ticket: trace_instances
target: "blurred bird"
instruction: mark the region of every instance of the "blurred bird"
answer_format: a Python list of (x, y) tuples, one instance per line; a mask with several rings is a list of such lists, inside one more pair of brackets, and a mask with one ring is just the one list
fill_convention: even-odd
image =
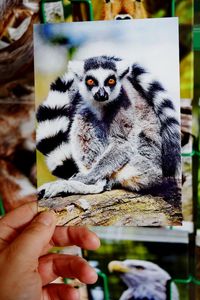
[[(112, 272), (119, 273), (121, 278), (128, 288), (121, 296), (119, 300), (167, 300), (167, 287), (166, 289), (167, 281), (171, 278), (169, 274), (164, 270), (154, 263), (142, 260), (136, 260), (128, 259), (122, 262), (120, 261), (111, 261), (108, 266), (109, 271)], [(178, 300), (179, 296), (178, 291), (176, 285), (172, 283), (172, 300)]]

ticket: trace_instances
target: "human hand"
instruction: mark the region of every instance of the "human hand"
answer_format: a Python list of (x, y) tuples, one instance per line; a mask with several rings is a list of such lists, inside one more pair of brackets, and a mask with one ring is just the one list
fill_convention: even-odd
[(96, 235), (84, 227), (56, 227), (56, 216), (51, 212), (44, 212), (37, 215), (37, 204), (33, 202), (24, 205), (10, 212), (0, 220), (0, 288), (1, 300), (74, 300), (79, 299), (78, 291), (70, 286), (63, 284), (49, 284), (59, 276), (70, 278), (77, 278), (84, 283), (88, 284), (93, 283), (97, 280), (97, 274), (82, 257), (60, 254), (48, 254), (48, 250), (54, 246), (63, 246), (76, 245), (86, 249), (93, 250), (99, 247), (100, 243)]

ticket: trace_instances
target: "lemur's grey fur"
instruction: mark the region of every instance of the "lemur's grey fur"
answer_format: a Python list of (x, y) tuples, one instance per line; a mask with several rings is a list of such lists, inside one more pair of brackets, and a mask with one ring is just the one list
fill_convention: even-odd
[(41, 195), (45, 197), (55, 196), (63, 192), (68, 193), (98, 193), (113, 186), (119, 186), (130, 190), (137, 191), (150, 188), (161, 182), (166, 177), (180, 177), (180, 126), (173, 103), (160, 83), (152, 79), (150, 74), (137, 64), (130, 65), (121, 59), (113, 57), (101, 56), (87, 59), (83, 61), (69, 63), (69, 73), (52, 84), (50, 93), (47, 99), (38, 109), (37, 118), (39, 124), (37, 132), (37, 147), (47, 158), (47, 164), (51, 172), (59, 177), (70, 180), (60, 180), (43, 185), (40, 189)]

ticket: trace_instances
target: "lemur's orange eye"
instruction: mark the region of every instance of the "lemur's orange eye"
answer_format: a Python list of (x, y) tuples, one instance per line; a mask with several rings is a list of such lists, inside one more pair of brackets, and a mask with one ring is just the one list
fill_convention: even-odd
[(110, 78), (108, 82), (109, 85), (114, 85), (116, 83), (115, 79), (111, 78)]
[(86, 81), (87, 85), (91, 86), (94, 85), (94, 80), (93, 79), (89, 79)]

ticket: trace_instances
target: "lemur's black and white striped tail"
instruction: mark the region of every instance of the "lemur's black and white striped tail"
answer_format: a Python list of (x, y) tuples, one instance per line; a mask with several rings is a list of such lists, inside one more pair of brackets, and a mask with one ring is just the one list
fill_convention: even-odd
[(77, 170), (76, 166), (72, 159), (69, 141), (69, 136), (73, 118), (76, 110), (76, 107), (80, 99), (79, 93), (75, 87), (73, 77), (68, 74), (61, 77), (59, 77), (56, 81), (51, 84), (50, 90), (47, 98), (38, 108), (36, 116), (38, 123), (36, 136), (37, 144), (37, 149), (46, 156), (46, 163), (51, 173), (56, 176), (66, 179), (72, 176)]
[(131, 83), (140, 96), (146, 100), (149, 105), (153, 108), (161, 124), (161, 128), (160, 131), (162, 139), (162, 162), (163, 176), (168, 177), (168, 176), (173, 177), (180, 174), (180, 168), (181, 160), (180, 156), (181, 150), (181, 143), (180, 126), (179, 121), (176, 110), (171, 99), (161, 84), (157, 81), (153, 79), (151, 74), (147, 72), (141, 67), (137, 63), (131, 66), (131, 71), (128, 76), (128, 79)]

